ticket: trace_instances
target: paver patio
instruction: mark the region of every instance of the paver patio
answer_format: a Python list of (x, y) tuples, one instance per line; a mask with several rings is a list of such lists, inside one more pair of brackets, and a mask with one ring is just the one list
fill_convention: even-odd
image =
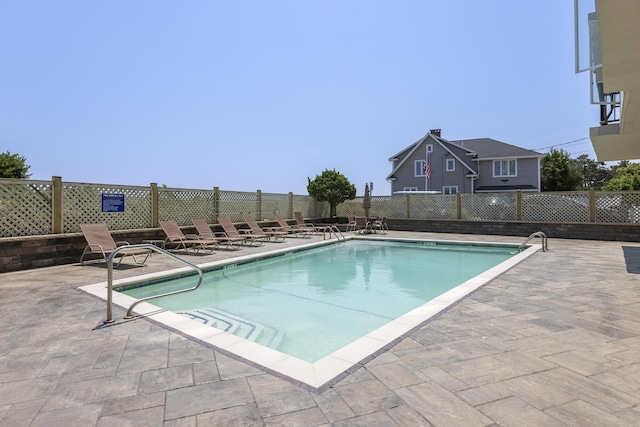
[[(565, 240), (549, 239), (549, 252), (535, 254), (433, 320), (319, 395), (139, 318), (131, 321), (122, 320), (123, 310), (115, 309), (116, 323), (104, 327), (106, 304), (76, 289), (80, 286), (107, 280), (105, 264), (89, 266), (70, 265), (0, 274), (0, 426), (121, 426), (125, 425), (176, 426), (372, 426), (567, 426), (638, 426), (640, 411), (640, 243)], [(417, 236), (428, 239), (521, 242), (525, 239), (513, 237), (391, 232), (391, 236)], [(184, 255), (194, 264), (269, 249), (281, 244), (269, 243), (232, 252), (220, 250), (210, 255)], [(115, 271), (116, 279), (166, 269), (169, 261), (154, 255), (146, 267), (129, 266)], [(294, 245), (311, 240), (290, 238), (283, 245)]]

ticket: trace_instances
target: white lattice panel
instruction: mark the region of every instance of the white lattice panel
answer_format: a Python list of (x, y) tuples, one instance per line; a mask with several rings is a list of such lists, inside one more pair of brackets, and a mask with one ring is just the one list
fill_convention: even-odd
[(455, 195), (416, 195), (410, 194), (410, 218), (429, 219), (449, 219), (456, 218), (457, 206)]
[(262, 197), (261, 212), (258, 213), (258, 219), (274, 219), (276, 215), (288, 216), (290, 202), (290, 198), (288, 194), (284, 194), (262, 193)]
[(597, 192), (595, 204), (596, 206), (596, 222), (609, 223), (636, 223), (640, 222), (640, 193), (634, 192)]
[(293, 195), (292, 212), (302, 212), (302, 216), (306, 218), (315, 217), (315, 211), (314, 207), (315, 203), (315, 199), (309, 196), (299, 195)]
[(517, 193), (479, 193), (477, 194), (461, 194), (461, 219), (470, 220), (517, 220)]
[(548, 193), (522, 193), (522, 220), (527, 221), (556, 222), (589, 222), (589, 192), (550, 192)]
[[(150, 187), (121, 186), (78, 183), (63, 183), (63, 233), (80, 232), (80, 224), (87, 223), (106, 223), (108, 230), (119, 230), (143, 228), (151, 227)], [(102, 194), (124, 194), (124, 212), (102, 212)]]
[(0, 179), (0, 237), (11, 237), (52, 234), (52, 183), (47, 181)]
[[(363, 200), (363, 196), (359, 196), (352, 200), (348, 200), (344, 202), (337, 205), (336, 210), (336, 216), (344, 218), (350, 215), (353, 216), (364, 216), (365, 212), (362, 204)], [(330, 208), (327, 202), (327, 218), (330, 214)]]
[(400, 217), (401, 218), (406, 217), (406, 198), (401, 197), (381, 196), (371, 196), (371, 207), (369, 210), (369, 216), (376, 216), (380, 218), (385, 217), (389, 218), (392, 217), (396, 218)]
[(191, 226), (193, 218), (202, 218), (206, 219), (208, 223), (214, 223), (214, 218), (215, 214), (214, 203), (215, 196), (213, 190), (199, 190), (160, 188), (158, 190), (158, 215), (159, 221), (174, 221), (181, 226)]
[(243, 221), (243, 217), (246, 215), (255, 215), (258, 209), (257, 197), (257, 193), (227, 191), (220, 191), (219, 215), (230, 217), (232, 221), (238, 222)]

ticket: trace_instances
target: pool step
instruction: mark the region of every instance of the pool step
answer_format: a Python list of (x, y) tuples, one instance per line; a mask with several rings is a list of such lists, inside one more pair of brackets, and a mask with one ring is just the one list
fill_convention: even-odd
[(180, 314), (208, 325), (243, 338), (274, 349), (277, 349), (285, 334), (276, 329), (276, 328), (243, 318), (234, 314), (215, 308), (201, 308), (178, 313)]

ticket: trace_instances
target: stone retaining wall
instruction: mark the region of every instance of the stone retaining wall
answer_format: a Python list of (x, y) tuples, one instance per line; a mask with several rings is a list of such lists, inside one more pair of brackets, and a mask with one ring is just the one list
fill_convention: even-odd
[[(630, 224), (561, 223), (470, 221), (448, 220), (396, 219), (389, 219), (388, 223), (390, 230), (448, 233), (517, 236), (523, 240), (537, 230), (543, 232), (550, 238), (640, 242), (640, 225)], [(81, 233), (24, 237), (18, 238), (0, 238), (0, 273), (66, 264), (78, 263), (86, 242)], [(155, 229), (141, 229), (111, 232), (115, 241), (127, 241), (132, 244), (138, 244), (147, 239), (164, 239), (165, 235), (161, 228)], [(195, 233), (195, 229), (187, 227), (183, 229), (185, 234)], [(314, 219), (315, 224), (323, 221)], [(341, 224), (342, 231), (346, 225)]]

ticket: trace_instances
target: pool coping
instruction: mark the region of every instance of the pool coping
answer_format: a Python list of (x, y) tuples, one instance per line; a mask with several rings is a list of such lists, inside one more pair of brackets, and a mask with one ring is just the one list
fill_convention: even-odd
[[(542, 249), (540, 244), (531, 243), (523, 251), (431, 300), (315, 362), (311, 363), (247, 340), (166, 310), (147, 302), (139, 303), (134, 311), (137, 317), (144, 318), (167, 329), (212, 348), (226, 355), (244, 362), (316, 393), (320, 393), (400, 341), (417, 329), (458, 303), (466, 297), (525, 259)], [(273, 256), (293, 250), (290, 248), (282, 248), (271, 251), (243, 256), (197, 265), (204, 270)], [(470, 244), (506, 246), (511, 244), (502, 242), (452, 241), (443, 240), (387, 237), (382, 236), (373, 238), (379, 240), (414, 242), (429, 242), (466, 245)], [(155, 278), (188, 271), (186, 267), (114, 281), (114, 287), (127, 283)], [(107, 300), (107, 281), (79, 287), (79, 290), (103, 300)], [(113, 290), (113, 304), (125, 310), (137, 300), (132, 297)], [(298, 245), (293, 251), (303, 250), (334, 243), (335, 239)], [(348, 236), (347, 240), (360, 239), (356, 236)]]

